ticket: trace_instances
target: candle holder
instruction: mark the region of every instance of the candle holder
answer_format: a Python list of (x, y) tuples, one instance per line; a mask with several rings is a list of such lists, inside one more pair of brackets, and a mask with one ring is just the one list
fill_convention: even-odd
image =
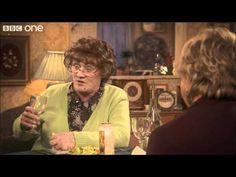
[(101, 123), (99, 127), (99, 148), (100, 154), (103, 154), (110, 155), (114, 154), (114, 139), (113, 128), (111, 123)]

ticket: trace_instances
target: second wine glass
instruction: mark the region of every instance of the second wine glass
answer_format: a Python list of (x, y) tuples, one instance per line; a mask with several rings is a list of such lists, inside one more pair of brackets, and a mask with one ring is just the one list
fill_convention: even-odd
[(146, 117), (134, 117), (132, 118), (131, 119), (131, 124), (132, 130), (136, 138), (138, 139), (140, 147), (145, 150), (146, 150), (147, 141), (146, 143), (146, 141), (151, 132), (151, 121)]

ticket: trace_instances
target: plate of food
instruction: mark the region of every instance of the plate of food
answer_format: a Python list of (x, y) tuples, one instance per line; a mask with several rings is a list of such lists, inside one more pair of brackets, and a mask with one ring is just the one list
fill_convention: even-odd
[(68, 154), (75, 155), (95, 155), (99, 154), (99, 149), (98, 147), (90, 146), (86, 146), (82, 147), (76, 147), (69, 151)]

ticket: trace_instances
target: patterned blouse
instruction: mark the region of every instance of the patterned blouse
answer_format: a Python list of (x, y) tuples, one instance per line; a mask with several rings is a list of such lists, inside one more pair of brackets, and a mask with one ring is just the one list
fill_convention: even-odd
[(84, 104), (76, 93), (73, 88), (73, 85), (71, 84), (68, 91), (68, 116), (69, 130), (72, 131), (81, 131), (90, 117), (97, 105), (104, 91), (104, 83), (102, 82), (99, 89), (90, 99), (88, 103)]

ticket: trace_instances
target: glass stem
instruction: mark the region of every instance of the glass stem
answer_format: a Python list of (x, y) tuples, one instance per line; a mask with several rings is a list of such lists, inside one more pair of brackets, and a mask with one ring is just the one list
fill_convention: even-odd
[(140, 147), (144, 150), (146, 150), (146, 139), (139, 139), (139, 143)]

